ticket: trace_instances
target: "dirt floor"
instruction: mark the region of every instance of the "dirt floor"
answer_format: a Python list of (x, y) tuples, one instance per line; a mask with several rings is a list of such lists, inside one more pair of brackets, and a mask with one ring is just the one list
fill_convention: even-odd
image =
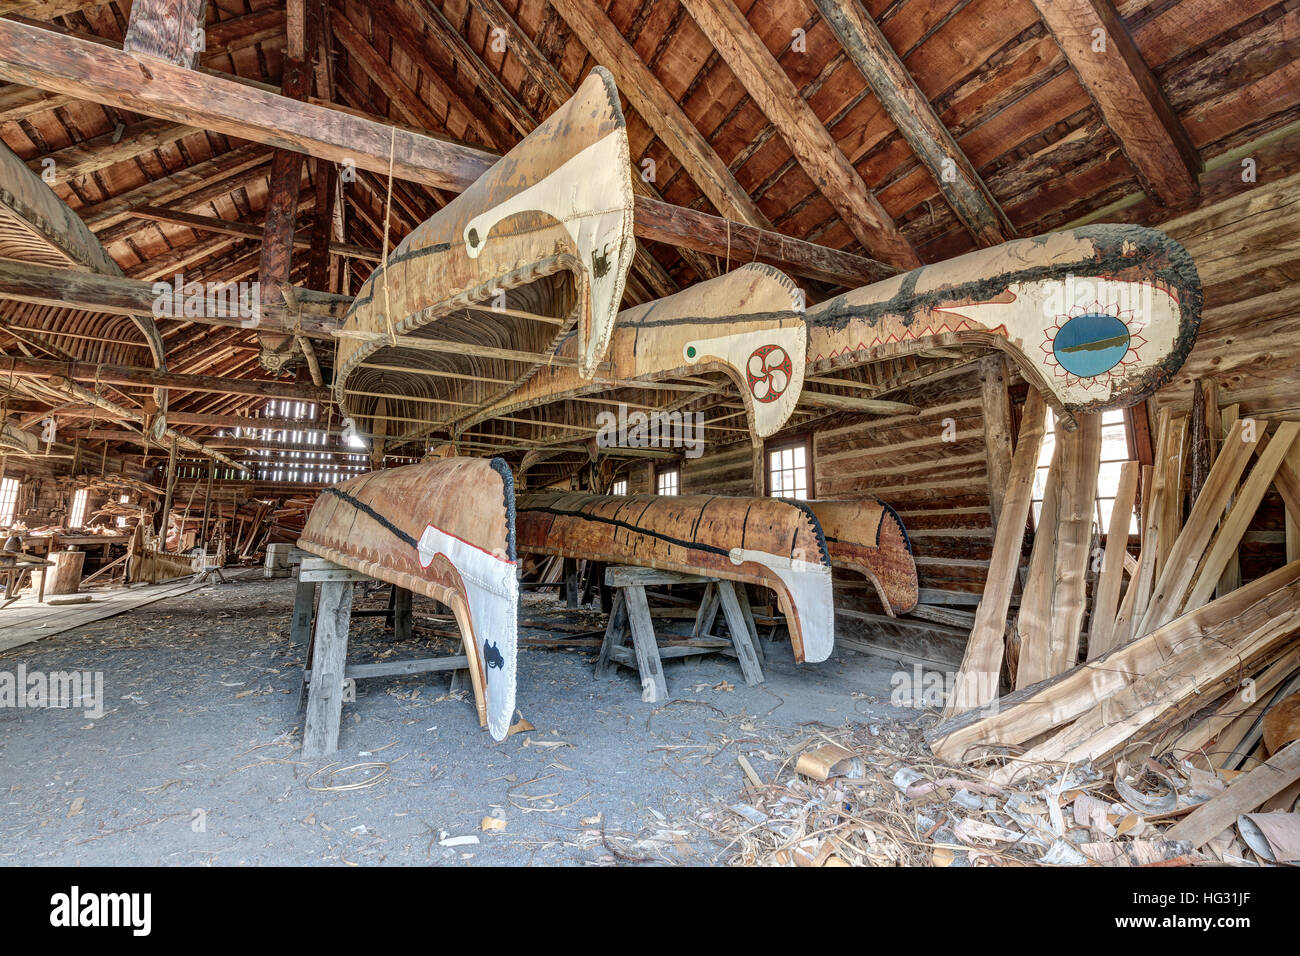
[[(287, 629), (295, 581), (251, 579), (205, 588), (0, 654), (0, 672), (99, 671), (104, 677), (105, 714), (92, 720), (79, 709), (0, 708), (0, 863), (85, 865), (408, 864), (726, 864), (735, 852), (720, 823), (742, 796), (741, 755), (765, 781), (821, 728), (859, 721), (871, 727), (916, 716), (889, 706), (895, 663), (844, 651), (825, 664), (794, 666), (788, 641), (767, 643), (767, 683), (747, 688), (734, 661), (718, 655), (664, 663), (670, 700), (646, 705), (631, 671), (603, 681), (593, 678), (594, 647), (521, 649), (517, 706), (534, 728), (497, 743), (478, 726), (468, 690), (450, 691), (447, 673), (358, 681), (356, 702), (345, 705), (339, 754), (307, 763), (299, 757), (299, 661)], [(395, 645), (378, 618), (353, 619), (351, 662), (452, 652), (436, 619), (408, 646)], [(551, 598), (530, 595), (521, 616), (524, 635), (598, 630), (605, 620), (593, 610), (565, 612)], [(382, 594), (358, 598), (357, 606), (381, 606)], [(417, 599), (417, 618), (434, 610)], [(505, 824), (484, 830), (485, 816)]]

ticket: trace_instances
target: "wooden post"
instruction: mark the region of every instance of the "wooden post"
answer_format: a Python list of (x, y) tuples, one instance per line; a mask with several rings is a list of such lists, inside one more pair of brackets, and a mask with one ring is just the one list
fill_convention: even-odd
[(159, 550), (166, 550), (166, 539), (168, 527), (168, 522), (172, 508), (175, 482), (175, 475), (177, 452), (177, 441), (173, 438), (170, 448), (166, 474), (164, 503), (160, 515), (159, 524), (156, 530), (160, 538)]
[(733, 582), (726, 580), (719, 580), (716, 584), (722, 609), (726, 619), (731, 639), (745, 680), (748, 686), (764, 682), (764, 675), (754, 646), (751, 641), (749, 628), (735, 593)]
[(595, 674), (597, 678), (607, 677), (613, 668), (611, 653), (613, 648), (622, 646), (627, 627), (627, 613), (626, 602), (622, 587), (614, 590), (607, 628), (598, 659)]
[(739, 604), (745, 619), (748, 630), (760, 664), (766, 664), (765, 653), (757, 631), (757, 626), (753, 614), (747, 591), (747, 586), (743, 584), (738, 584), (735, 589)]
[(316, 221), (312, 231), (307, 284), (308, 288), (319, 290), (326, 289), (333, 290), (330, 284), (331, 262), (330, 242), (332, 234), (337, 172), (334, 164), (318, 157), (315, 161), (316, 183)]
[(987, 468), (992, 526), (996, 530), (1010, 482), (1012, 455), (1012, 420), (1010, 400), (1007, 385), (1007, 368), (1005, 359), (1000, 353), (987, 356), (980, 360), (979, 371), (982, 398)]
[(205, 496), (203, 520), (200, 541), (201, 550), (206, 553), (208, 542), (208, 535), (214, 478), (215, 474), (215, 460), (209, 458), (208, 478)]
[(577, 609), (579, 600), (579, 584), (577, 566), (577, 560), (567, 557), (563, 559), (562, 571), (566, 604), (567, 609)]
[(303, 734), (302, 756), (309, 759), (334, 753), (337, 749), (345, 684), (345, 668), (353, 589), (353, 581), (322, 581), (317, 614), (307, 712)]
[(412, 593), (409, 589), (401, 588), (394, 585), (393, 594), (393, 627), (394, 639), (400, 641), (408, 641), (412, 636), (413, 630)]
[(303, 662), (303, 679), (300, 685), (298, 708), (300, 711), (305, 706), (307, 686), (306, 675), (313, 647), (311, 638), (316, 586), (315, 582), (299, 580), (296, 587), (291, 623), (290, 637), (294, 655)]
[(626, 596), (627, 612), (632, 634), (634, 649), (642, 682), (642, 702), (652, 703), (664, 700), (667, 696), (666, 685), (644, 587), (638, 583), (621, 588), (621, 592)]

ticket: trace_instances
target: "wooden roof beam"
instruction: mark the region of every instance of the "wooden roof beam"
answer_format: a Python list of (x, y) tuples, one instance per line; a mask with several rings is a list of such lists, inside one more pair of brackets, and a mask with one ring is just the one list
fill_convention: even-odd
[(1149, 195), (1165, 205), (1185, 200), (1197, 193), (1201, 158), (1128, 32), (1110, 0), (1032, 0), (1040, 16), (1094, 102)]
[(732, 0), (683, 0), (681, 2), (761, 110), (776, 129), (817, 188), (833, 206), (846, 226), (871, 255), (901, 270), (921, 266), (920, 258), (840, 149), (837, 143)]
[[(184, 213), (177, 210), (152, 207), (140, 207), (132, 212), (133, 217), (145, 220), (184, 226), (197, 231), (204, 231), (260, 240), (263, 231), (260, 227), (247, 223), (207, 216)], [(380, 250), (339, 242), (329, 242), (329, 251), (335, 254), (376, 262), (380, 261)], [(298, 232), (293, 238), (294, 247), (307, 250), (311, 244), (311, 237)]]
[(678, 161), (721, 215), (763, 229), (771, 229), (771, 224), (698, 129), (601, 9), (587, 0), (552, 0), (552, 5), (595, 59), (614, 75), (619, 89)]
[(149, 182), (99, 203), (81, 208), (78, 213), (89, 228), (100, 235), (101, 241), (112, 241), (105, 238), (106, 231), (128, 219), (132, 210), (140, 206), (167, 204), (204, 194), (209, 202), (213, 195), (208, 191), (215, 185), (230, 183), (230, 188), (223, 195), (247, 184), (244, 175), (269, 161), (271, 153), (261, 144), (250, 143)]
[(164, 387), (229, 395), (249, 395), (268, 398), (287, 398), (321, 403), (330, 401), (330, 390), (312, 385), (281, 381), (244, 379), (216, 376), (163, 372), (152, 369), (0, 356), (0, 367), (6, 375), (12, 374), (16, 378), (47, 378), (58, 377), (97, 384), (134, 387)]
[[(58, 308), (82, 309), (87, 311), (130, 316), (143, 315), (154, 317), (157, 297), (152, 282), (0, 259), (0, 298)], [(329, 341), (349, 301), (346, 297), (330, 297), (322, 304), (300, 295), (298, 299), (299, 312), (282, 305), (268, 304), (261, 307), (260, 327), (294, 330), (300, 327), (303, 334)], [(213, 326), (245, 327), (245, 320), (238, 316), (203, 316), (182, 317), (184, 321)]]
[[(495, 154), (390, 125), (337, 108), (293, 101), (257, 85), (159, 63), (152, 67), (152, 80), (144, 76), (136, 59), (99, 44), (0, 18), (0, 77), (178, 122), (201, 125), (204, 129), (357, 166), (387, 175), (391, 148), (394, 176), (451, 191), (461, 191), (498, 160)], [(640, 196), (636, 199), (636, 232), (640, 236), (722, 256), (730, 252), (734, 262), (758, 258), (787, 270), (854, 287), (890, 274), (890, 269), (873, 260), (729, 221)], [(751, 239), (748, 245), (735, 241), (747, 232)]]
[(939, 190), (957, 217), (981, 246), (996, 245), (1016, 237), (1015, 229), (882, 32), (860, 0), (812, 0), (839, 40), (843, 49), (865, 79), (886, 112), (921, 163), (929, 169)]

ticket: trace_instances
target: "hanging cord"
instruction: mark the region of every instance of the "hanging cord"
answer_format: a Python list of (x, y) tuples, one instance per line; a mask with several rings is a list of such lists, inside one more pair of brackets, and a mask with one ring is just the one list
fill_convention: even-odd
[(389, 236), (391, 217), (391, 207), (396, 126), (390, 129), (390, 153), (389, 157), (387, 191), (384, 212), (384, 228), (382, 254), (382, 265), (384, 284), (385, 318), (390, 337), (391, 346), (396, 347), (397, 341), (393, 322), (391, 316), (389, 293), (389, 281), (387, 273), (388, 264)]

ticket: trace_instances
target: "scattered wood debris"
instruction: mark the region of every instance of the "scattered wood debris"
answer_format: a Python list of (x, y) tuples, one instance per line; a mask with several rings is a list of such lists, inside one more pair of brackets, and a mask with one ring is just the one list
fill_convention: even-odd
[(1117, 866), (1270, 865), (1300, 852), (1300, 814), (1288, 812), (1242, 816), (1300, 777), (1300, 743), (1293, 743), (1270, 763), (1266, 786), (1263, 767), (1248, 775), (1216, 770), (1202, 762), (1165, 756), (1122, 761), (1108, 772), (1091, 763), (1044, 762), (1032, 773), (1006, 777), (1001, 757), (986, 757), (975, 765), (959, 766), (936, 760), (928, 750), (921, 726), (912, 724), (905, 735), (880, 733), (878, 727), (853, 724), (794, 744), (772, 781), (757, 787), (747, 773), (742, 799), (714, 814), (719, 824), (713, 835), (725, 846), (722, 858), (732, 865), (785, 866)]

